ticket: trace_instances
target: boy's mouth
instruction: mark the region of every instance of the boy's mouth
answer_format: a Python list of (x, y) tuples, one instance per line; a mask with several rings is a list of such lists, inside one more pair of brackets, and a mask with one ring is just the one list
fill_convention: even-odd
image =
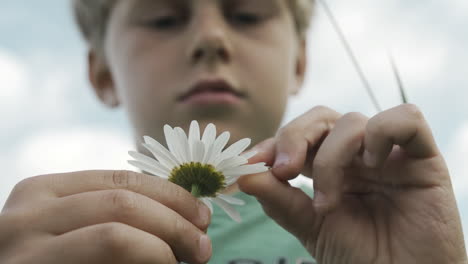
[(245, 94), (233, 88), (227, 81), (220, 79), (206, 79), (198, 82), (193, 86), (185, 93), (178, 98), (178, 102), (186, 104), (197, 105), (224, 104), (235, 104), (240, 102), (246, 97)]

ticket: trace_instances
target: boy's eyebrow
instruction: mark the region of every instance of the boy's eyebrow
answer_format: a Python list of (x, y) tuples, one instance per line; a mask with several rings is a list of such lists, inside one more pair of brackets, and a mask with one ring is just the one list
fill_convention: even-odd
[(143, 11), (161, 6), (167, 6), (180, 5), (185, 2), (187, 2), (187, 0), (132, 0), (130, 1), (129, 2), (129, 11), (130, 13)]

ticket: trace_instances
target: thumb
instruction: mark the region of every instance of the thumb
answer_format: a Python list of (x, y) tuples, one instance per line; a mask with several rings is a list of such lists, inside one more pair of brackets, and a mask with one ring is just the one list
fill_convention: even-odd
[(287, 182), (281, 182), (269, 171), (264, 173), (252, 175), (242, 176), (238, 181), (239, 188), (244, 192), (250, 195), (255, 196), (262, 206), (266, 214), (274, 220), (281, 226), (289, 232), (296, 236), (306, 247), (311, 245), (310, 242), (315, 243), (309, 239), (315, 239), (320, 227), (317, 215), (314, 208), (312, 199), (300, 189), (292, 186)]

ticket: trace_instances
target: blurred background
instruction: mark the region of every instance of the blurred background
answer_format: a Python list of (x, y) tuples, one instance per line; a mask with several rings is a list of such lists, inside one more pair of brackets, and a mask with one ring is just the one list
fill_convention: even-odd
[[(122, 110), (106, 110), (95, 98), (86, 78), (86, 47), (79, 35), (72, 19), (69, 1), (59, 0), (30, 1), (22, 0), (1, 0), (0, 5), (0, 164), (1, 171), (0, 203), (2, 207), (14, 185), (24, 178), (40, 174), (92, 169), (132, 169), (126, 163), (128, 150), (133, 149), (131, 130)], [(410, 101), (421, 108), (433, 129), (437, 141), (449, 165), (465, 230), (468, 230), (468, 33), (468, 0), (420, 1), (390, 0), (328, 0), (329, 3), (362, 65), (381, 105), (385, 110), (399, 104), (400, 98), (387, 56), (388, 50), (392, 52), (401, 74)], [(370, 116), (376, 114), (372, 104), (323, 9), (319, 7), (310, 33), (309, 54), (309, 69), (305, 86), (300, 94), (292, 99), (284, 123), (317, 105), (325, 105), (342, 112), (358, 111)]]

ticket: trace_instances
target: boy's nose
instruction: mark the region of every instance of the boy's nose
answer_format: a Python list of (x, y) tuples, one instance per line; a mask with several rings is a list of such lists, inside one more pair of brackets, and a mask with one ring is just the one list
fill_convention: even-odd
[(196, 64), (201, 63), (213, 63), (222, 62), (227, 63), (230, 59), (232, 50), (229, 38), (228, 26), (225, 22), (219, 10), (210, 9), (198, 14), (198, 15), (194, 20), (191, 28), (193, 37), (190, 41), (189, 50), (189, 57), (192, 63)]

